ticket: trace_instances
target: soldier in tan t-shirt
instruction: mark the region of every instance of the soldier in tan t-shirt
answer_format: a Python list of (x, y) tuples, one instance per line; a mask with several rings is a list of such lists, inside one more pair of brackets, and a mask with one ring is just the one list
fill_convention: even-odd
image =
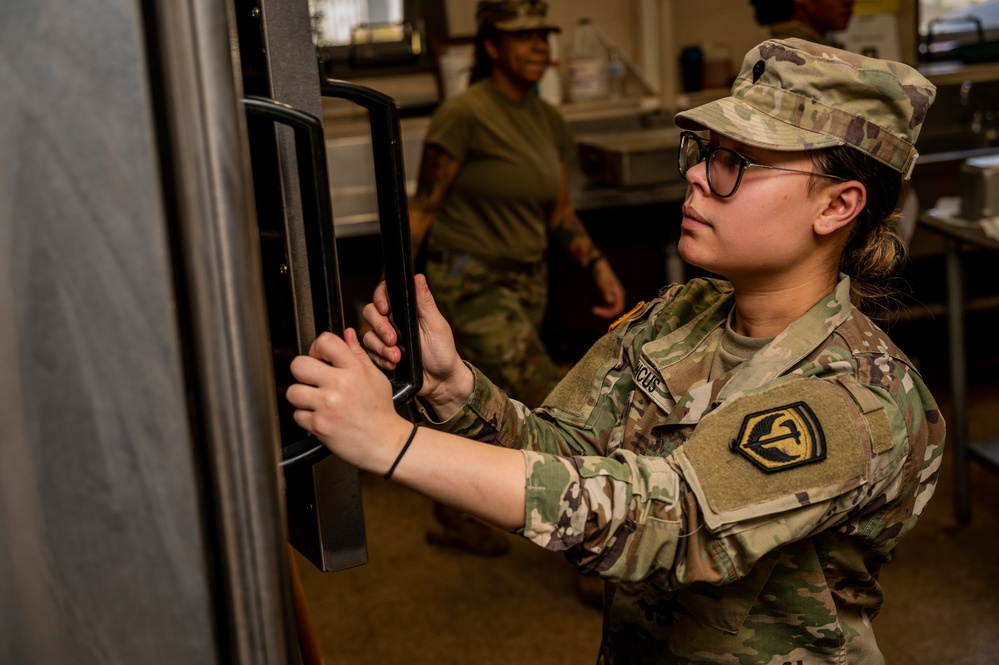
[[(598, 315), (611, 320), (624, 310), (624, 291), (609, 263), (591, 239), (569, 202), (566, 163), (573, 139), (559, 112), (536, 95), (534, 88), (549, 65), (548, 33), (558, 29), (547, 20), (545, 3), (522, 0), (480, 1), (477, 13), (476, 61), (469, 90), (444, 102), (433, 117), (425, 141), (417, 191), (409, 206), (414, 249), (423, 252), (426, 276), (451, 327), (460, 353), (513, 397), (532, 407), (539, 405), (562, 377), (539, 336), (548, 296), (547, 266), (543, 258), (551, 236), (591, 275), (603, 300), (592, 309)], [(506, 550), (508, 541), (462, 515), (437, 504), (434, 512), (446, 533), (430, 533), (432, 542), (455, 544), (481, 554), (496, 554)]]

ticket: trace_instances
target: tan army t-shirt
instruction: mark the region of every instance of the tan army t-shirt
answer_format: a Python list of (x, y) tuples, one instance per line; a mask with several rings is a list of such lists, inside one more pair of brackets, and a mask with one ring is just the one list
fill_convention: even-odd
[(556, 109), (534, 96), (522, 102), (511, 99), (500, 93), (487, 78), (474, 84), (466, 92), (445, 102), (434, 115), (424, 142), (440, 146), (463, 165), (430, 234), (428, 248), (466, 252), (482, 257), (531, 262), (541, 260), (547, 246), (546, 221), (558, 194), (562, 165), (573, 142), (568, 127)]

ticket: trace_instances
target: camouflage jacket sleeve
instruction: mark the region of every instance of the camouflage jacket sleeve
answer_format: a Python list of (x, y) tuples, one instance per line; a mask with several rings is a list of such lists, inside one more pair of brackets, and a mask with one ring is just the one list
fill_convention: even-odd
[(523, 535), (544, 548), (562, 551), (583, 569), (620, 583), (654, 578), (660, 588), (682, 588), (694, 583), (727, 584), (745, 577), (757, 562), (781, 546), (827, 530), (858, 536), (886, 552), (914, 522), (933, 489), (943, 432), (936, 406), (908, 362), (872, 324), (849, 306), (848, 282), (741, 367), (711, 383), (705, 379), (720, 328), (732, 304), (723, 284), (700, 279), (696, 284), (668, 292), (598, 343), (542, 408), (531, 414), (480, 381), (467, 410), (451, 425), (482, 440), (525, 449), (527, 506)]

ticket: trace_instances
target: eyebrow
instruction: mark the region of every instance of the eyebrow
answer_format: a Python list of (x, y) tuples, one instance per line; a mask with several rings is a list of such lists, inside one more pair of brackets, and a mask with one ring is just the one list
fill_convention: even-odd
[(752, 146), (736, 142), (734, 147), (729, 145), (721, 145), (719, 140), (708, 144), (715, 148), (723, 148), (731, 151), (751, 161), (756, 162), (760, 159), (758, 154), (753, 154)]
[[(711, 131), (706, 144), (714, 148), (725, 148), (736, 153), (749, 161), (765, 166), (769, 165), (766, 160), (763, 160), (759, 151), (764, 149), (740, 142)], [(723, 139), (733, 145), (720, 145)], [(785, 151), (767, 151), (780, 153)]]
[[(725, 148), (735, 152), (746, 157), (751, 157), (747, 154), (742, 150), (743, 147), (748, 148), (752, 147), (747, 145), (733, 140), (718, 134), (712, 131), (706, 143), (710, 146), (716, 148)], [(729, 145), (721, 145), (723, 139), (737, 147)]]
[[(733, 151), (752, 162), (764, 166), (768, 166), (770, 161), (774, 161), (773, 156), (766, 160), (762, 159), (760, 151), (765, 149), (741, 143), (737, 143), (738, 147), (729, 147), (728, 149)], [(790, 155), (794, 151), (784, 151), (768, 150), (767, 153), (774, 153), (778, 155)], [(782, 161), (779, 156), (776, 161)]]
[(759, 152), (754, 154), (754, 150), (751, 146), (747, 146), (748, 150), (740, 149), (732, 149), (737, 153), (747, 159), (754, 162), (760, 162)]

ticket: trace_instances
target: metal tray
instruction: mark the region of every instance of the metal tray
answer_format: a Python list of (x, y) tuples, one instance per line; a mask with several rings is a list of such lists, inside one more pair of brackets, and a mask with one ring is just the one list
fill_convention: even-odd
[(639, 130), (614, 133), (582, 135), (576, 137), (581, 169), (587, 177), (603, 185), (624, 187), (648, 185), (675, 181), (680, 179), (677, 167), (677, 154), (680, 130), (675, 128)]

